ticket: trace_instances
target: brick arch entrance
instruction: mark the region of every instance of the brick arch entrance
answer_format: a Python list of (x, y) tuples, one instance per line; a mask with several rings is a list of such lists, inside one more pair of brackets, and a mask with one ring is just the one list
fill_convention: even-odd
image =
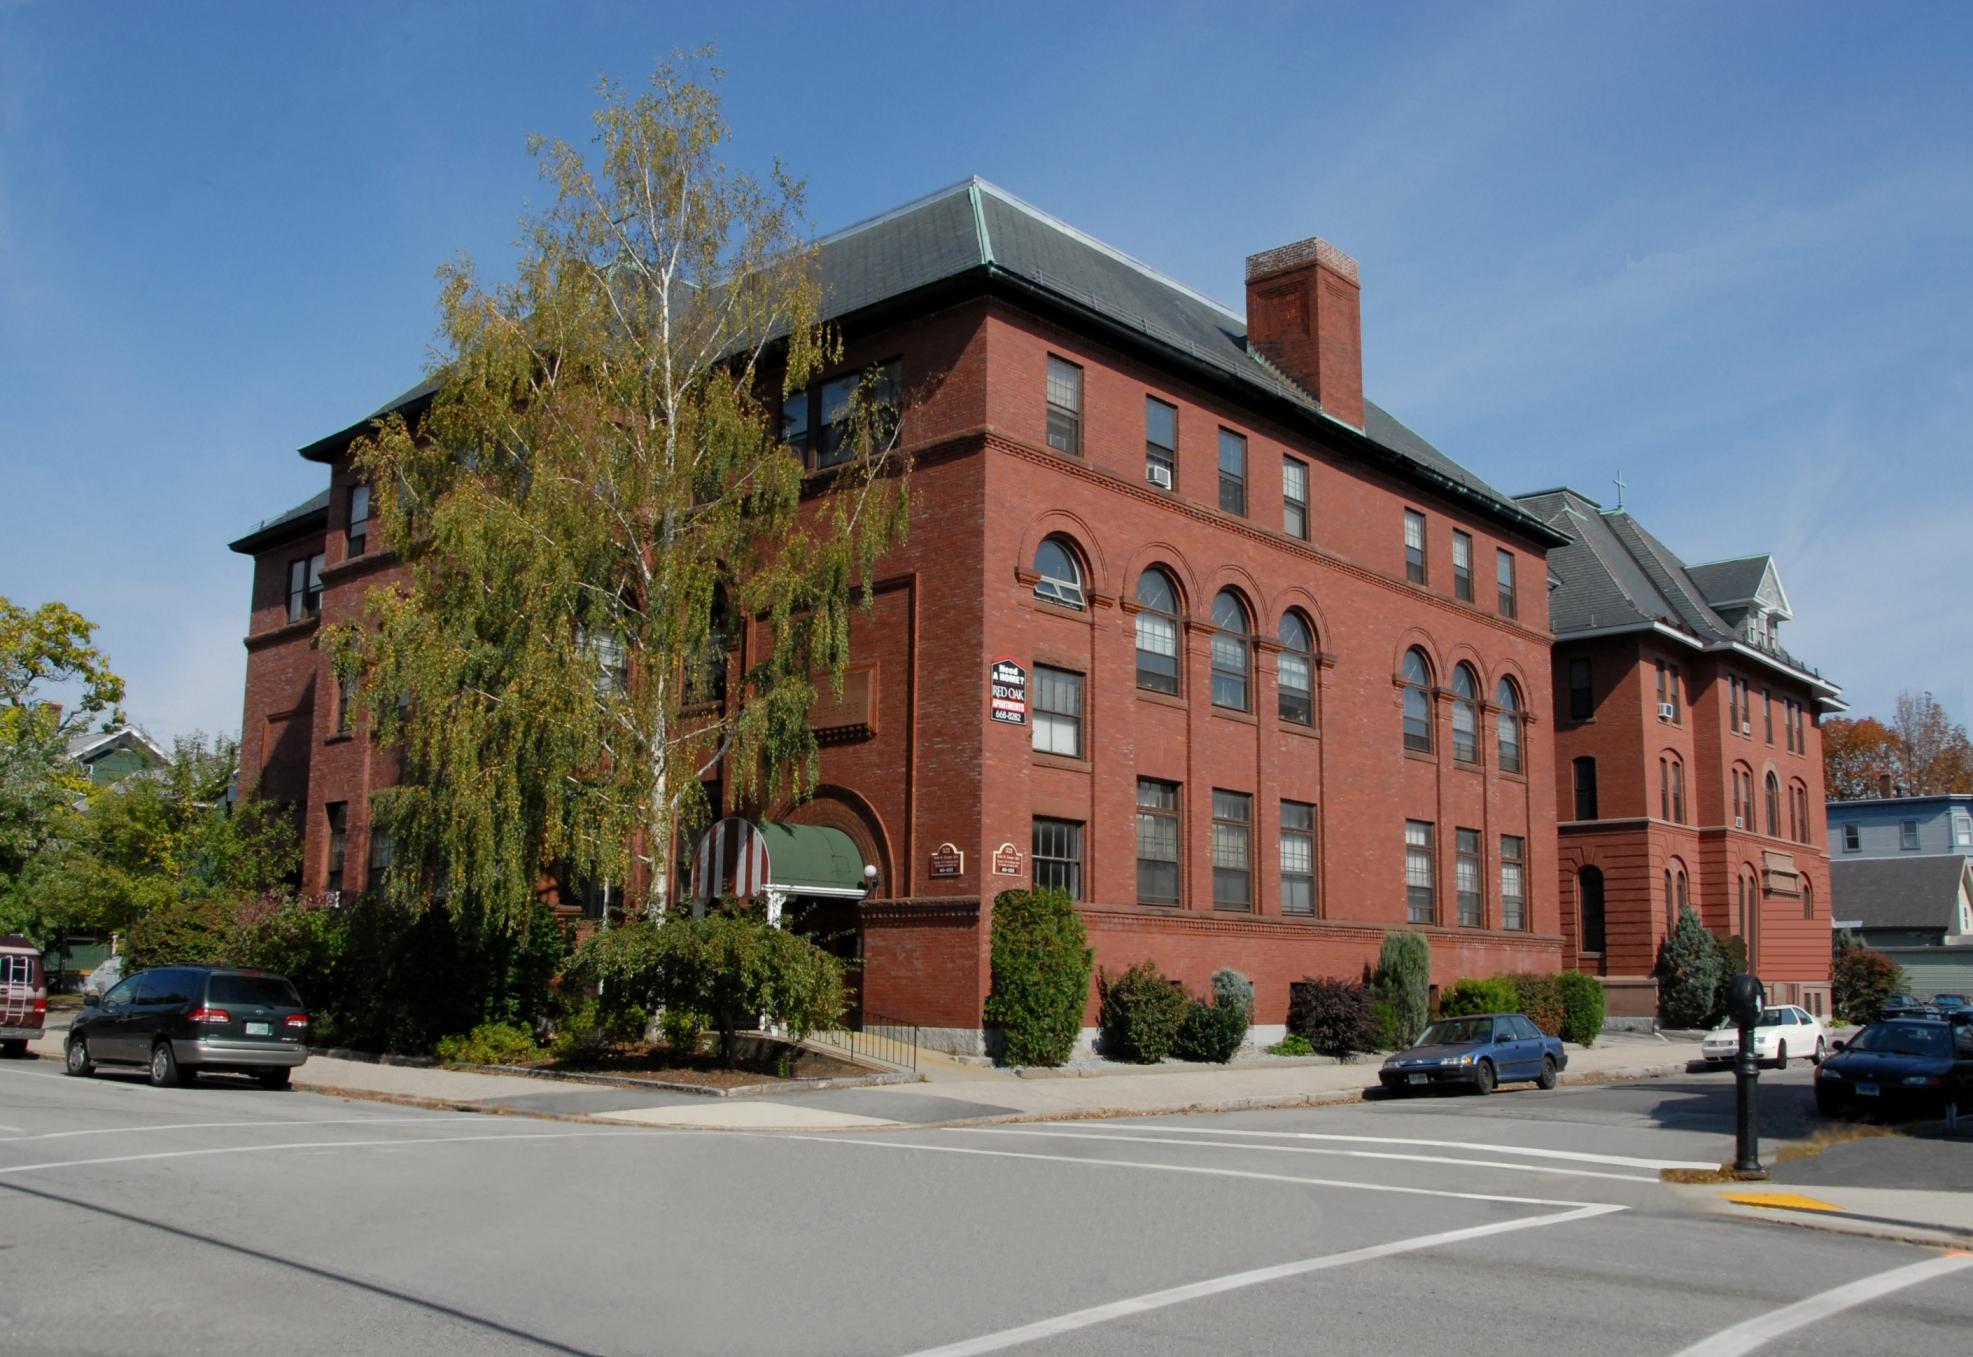
[[(811, 799), (788, 807), (776, 818), (786, 824), (835, 828), (850, 838), (866, 865), (877, 867), (877, 876), (868, 893), (868, 900), (893, 896), (897, 858), (891, 853), (881, 820), (864, 799), (848, 789), (826, 784), (818, 787)], [(849, 1024), (860, 1027), (862, 1021), (864, 934), (861, 901), (839, 899), (815, 899), (800, 902), (788, 917), (788, 926), (815, 941), (846, 964), (845, 982), (850, 998)]]

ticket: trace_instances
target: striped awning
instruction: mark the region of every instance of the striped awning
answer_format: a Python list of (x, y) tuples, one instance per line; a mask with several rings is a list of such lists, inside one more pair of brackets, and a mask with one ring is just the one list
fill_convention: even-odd
[(703, 833), (694, 849), (690, 879), (691, 898), (705, 900), (726, 897), (749, 899), (773, 890), (788, 894), (861, 898), (866, 893), (862, 858), (854, 842), (842, 831), (825, 827), (756, 822), (740, 817), (728, 817), (715, 823)]

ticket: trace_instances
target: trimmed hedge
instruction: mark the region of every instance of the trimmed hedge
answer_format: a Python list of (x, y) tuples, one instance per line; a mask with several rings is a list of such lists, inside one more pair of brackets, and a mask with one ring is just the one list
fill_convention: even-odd
[(1202, 1000), (1194, 1000), (1189, 1004), (1172, 1046), (1172, 1054), (1183, 1060), (1223, 1064), (1228, 1062), (1245, 1041), (1249, 1025), (1246, 1014), (1237, 1008), (1207, 1003)]
[(1360, 982), (1309, 978), (1292, 984), (1287, 1026), (1291, 1032), (1304, 1037), (1316, 1052), (1350, 1062), (1360, 1053), (1375, 1049), (1378, 1034), (1372, 1019), (1370, 991)]
[(1519, 1002), (1513, 978), (1507, 975), (1484, 978), (1471, 977), (1462, 979), (1440, 994), (1440, 1016), (1449, 1017), (1518, 1010)]
[(1564, 1014), (1559, 1034), (1565, 1042), (1590, 1046), (1601, 1032), (1606, 1014), (1606, 997), (1604, 988), (1596, 977), (1574, 970), (1562, 972), (1557, 978), (1563, 1004)]
[(1068, 1060), (1080, 1035), (1094, 959), (1082, 920), (1068, 894), (1056, 888), (1033, 891), (1009, 890), (995, 897), (991, 928), (991, 991), (984, 1008), (985, 1022), (1001, 1030), (1003, 1043), (999, 1059), (1006, 1065), (1058, 1067)]
[(1529, 1017), (1545, 1035), (1559, 1035), (1565, 1011), (1558, 974), (1516, 973), (1508, 977), (1516, 989), (1516, 1009)]
[(1497, 1012), (1519, 1012), (1528, 1016), (1542, 1032), (1578, 1044), (1589, 1046), (1601, 1030), (1605, 1012), (1604, 988), (1596, 978), (1573, 970), (1556, 974), (1520, 973), (1462, 979), (1442, 993), (1439, 1012), (1444, 1017)]
[(1132, 965), (1113, 980), (1099, 973), (1100, 1021), (1107, 1056), (1132, 1063), (1156, 1064), (1170, 1054), (1192, 1002), (1181, 985), (1163, 974), (1153, 960)]

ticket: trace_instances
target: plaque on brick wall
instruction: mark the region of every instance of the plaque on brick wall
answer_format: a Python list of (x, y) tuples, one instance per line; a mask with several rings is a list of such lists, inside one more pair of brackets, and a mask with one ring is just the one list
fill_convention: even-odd
[(1024, 855), (1012, 842), (1004, 842), (993, 854), (993, 870), (996, 875), (1015, 877), (1022, 875)]
[(964, 872), (964, 852), (948, 842), (942, 844), (930, 856), (930, 875), (935, 878), (949, 878), (962, 876)]
[(1008, 724), (1025, 725), (1027, 718), (1028, 672), (1011, 657), (1003, 657), (992, 662), (989, 675), (990, 700), (989, 705), (990, 718), (994, 721)]

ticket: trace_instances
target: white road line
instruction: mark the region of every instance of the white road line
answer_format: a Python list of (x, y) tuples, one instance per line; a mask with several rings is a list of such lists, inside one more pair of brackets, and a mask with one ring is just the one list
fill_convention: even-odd
[[(162, 1124), (60, 1131), (0, 1138), (0, 1143), (16, 1143), (75, 1137), (188, 1130), (280, 1127), (293, 1128), (335, 1125), (413, 1125), (486, 1120), (485, 1114), (464, 1114), (416, 1118), (379, 1116), (356, 1118), (298, 1119)], [(0, 1130), (21, 1130), (14, 1127), (0, 1127)]]
[(1718, 1169), (1717, 1161), (1685, 1161), (1502, 1145), (1483, 1142), (1465, 1142), (1444, 1140), (1243, 1129), (1239, 1130), (1192, 1127), (1159, 1127), (1161, 1132), (1177, 1135), (1217, 1135), (1262, 1138), (1286, 1138), (1330, 1142), (1364, 1143), (1435, 1148), (1476, 1150), (1521, 1156), (1646, 1169)]
[(869, 1146), (886, 1149), (1002, 1158), (1103, 1168), (1121, 1168), (1335, 1188), (1347, 1190), (1520, 1205), (1574, 1208), (1593, 1205), (1577, 1201), (1458, 1191), (1344, 1180), (1337, 1180), (1216, 1167), (1082, 1157), (909, 1142), (871, 1140), (835, 1135), (826, 1136), (780, 1133), (761, 1137), (781, 1141), (811, 1141), (824, 1144)]
[(5, 1166), (0, 1166), (0, 1176), (17, 1175), (69, 1168), (239, 1154), (253, 1154), (290, 1150), (368, 1148), (373, 1147), (416, 1148), (430, 1145), (503, 1141), (530, 1141), (579, 1138), (642, 1138), (673, 1133), (652, 1130), (642, 1131), (627, 1128), (621, 1129), (544, 1133), (501, 1133), (488, 1135), (305, 1142), (193, 1149)]
[(1128, 1135), (1111, 1132), (1084, 1132), (1031, 1129), (1020, 1127), (957, 1127), (949, 1129), (957, 1133), (1048, 1137), (1077, 1140), (1146, 1143), (1181, 1147), (1220, 1148), (1253, 1153), (1286, 1153), (1485, 1168), (1516, 1172), (1654, 1184), (1660, 1181), (1654, 1176), (1616, 1173), (1543, 1164), (1530, 1164), (1450, 1156), (1328, 1148), (1307, 1146), (1171, 1139), (1150, 1135)]
[(1442, 1232), (1228, 1275), (1158, 1291), (962, 1341), (914, 1352), (906, 1357), (974, 1357), (1147, 1312), (1243, 1288), (1514, 1231), (1558, 1225), (1618, 1211), (1623, 1207), (1589, 1205), (1565, 1212)]
[(1825, 1292), (1728, 1328), (1683, 1350), (1676, 1357), (1740, 1357), (1788, 1333), (1841, 1312), (1933, 1278), (1973, 1266), (1973, 1254), (1962, 1253), (1938, 1257), (1871, 1276)]

